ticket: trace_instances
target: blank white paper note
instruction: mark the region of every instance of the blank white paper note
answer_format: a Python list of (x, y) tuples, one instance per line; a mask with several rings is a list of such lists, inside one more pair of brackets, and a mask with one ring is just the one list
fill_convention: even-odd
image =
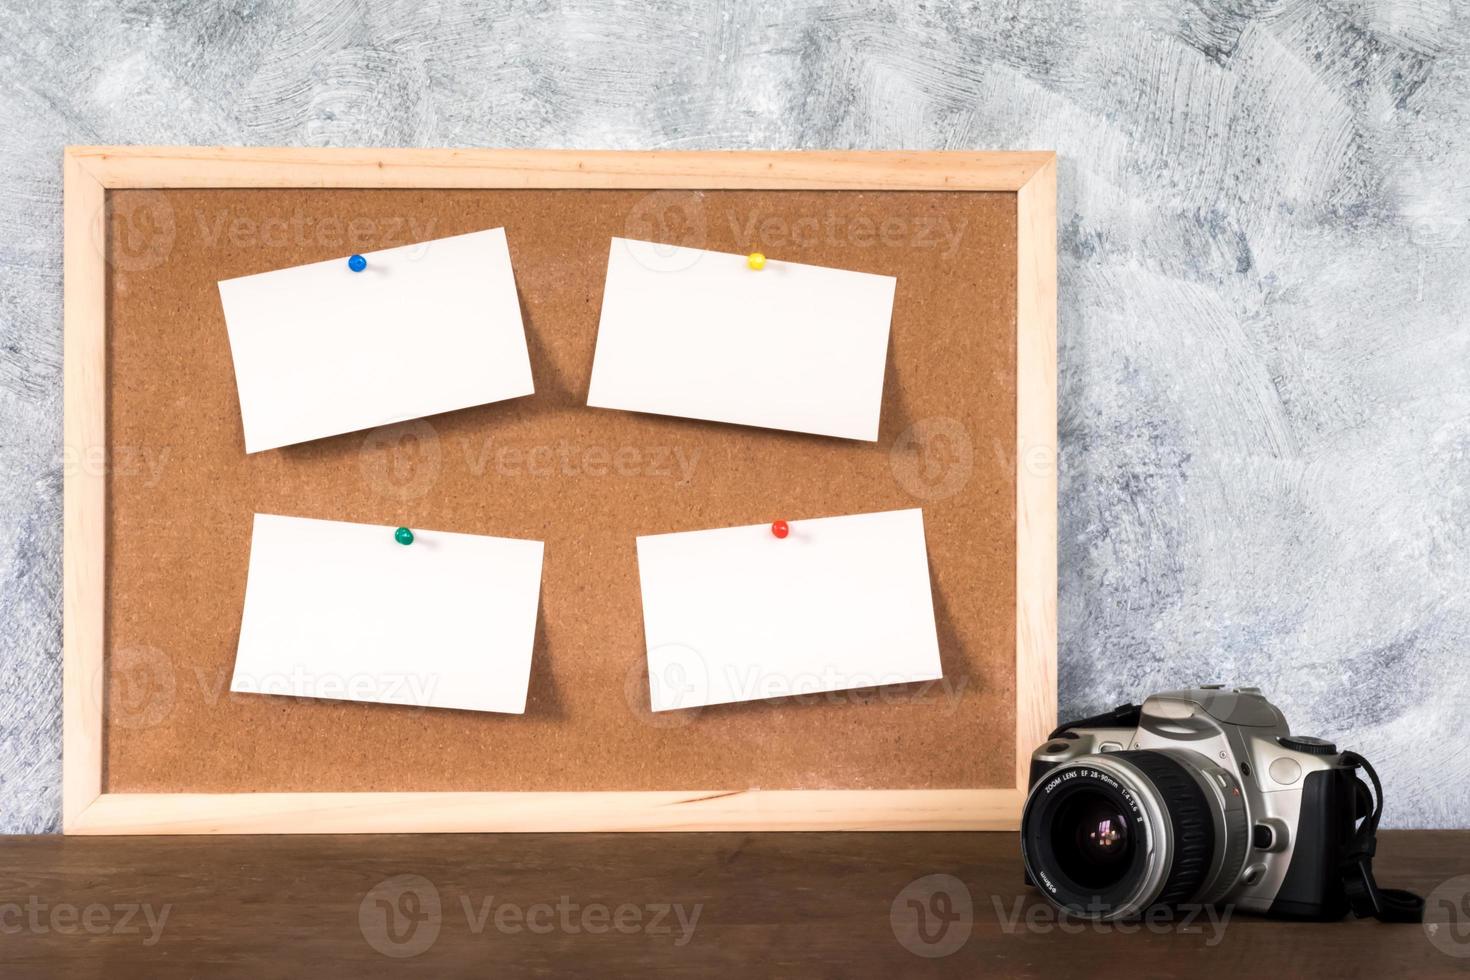
[(417, 529), (412, 545), (397, 543), (393, 527), (256, 514), (232, 691), (509, 713), (525, 711), (538, 606), (543, 542)]
[(222, 281), (218, 285), (230, 341), (247, 453), (532, 394), (534, 384), (504, 228), (498, 228), (363, 254), (368, 266), (359, 273), (348, 268), (347, 257)]
[(588, 400), (591, 406), (746, 425), (870, 441), (878, 439), (880, 408), (896, 278), (768, 259), (763, 270), (749, 269), (746, 256), (613, 238), (611, 244)]
[(658, 711), (942, 678), (922, 515), (919, 508), (866, 514), (790, 521), (788, 537), (776, 538), (768, 524), (638, 537), (637, 542), (652, 709)]

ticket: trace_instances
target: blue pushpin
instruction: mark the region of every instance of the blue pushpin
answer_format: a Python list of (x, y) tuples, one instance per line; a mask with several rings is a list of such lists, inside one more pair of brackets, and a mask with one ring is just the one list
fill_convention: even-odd
[(351, 271), (356, 272), (361, 272), (365, 270), (367, 266), (367, 261), (361, 254), (353, 254), (348, 260), (348, 266)]

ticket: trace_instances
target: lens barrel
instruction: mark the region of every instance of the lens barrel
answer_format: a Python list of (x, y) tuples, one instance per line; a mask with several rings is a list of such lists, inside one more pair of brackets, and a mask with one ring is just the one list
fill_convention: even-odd
[(1023, 812), (1021, 832), (1023, 857), (1028, 872), (1050, 901), (1074, 916), (1099, 919), (1127, 918), (1159, 906), (1170, 907), (1199, 898), (1216, 861), (1217, 829), (1225, 829), (1197, 772), (1170, 754), (1150, 749), (1089, 756), (1064, 763), (1044, 774), (1031, 791)]

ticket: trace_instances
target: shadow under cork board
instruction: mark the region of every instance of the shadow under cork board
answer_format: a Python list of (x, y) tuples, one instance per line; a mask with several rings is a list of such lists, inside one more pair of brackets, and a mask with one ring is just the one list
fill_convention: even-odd
[[(70, 833), (338, 830), (947, 828), (1013, 825), (1024, 783), (1021, 761), (1054, 721), (1055, 474), (1054, 175), (1050, 154), (480, 154), (469, 186), (359, 186), (389, 170), (401, 181), (459, 182), (466, 174), (427, 151), (280, 151), (158, 151), (94, 150), (68, 157), (105, 188), (90, 234), (105, 247), (100, 311), (104, 466), (67, 490), (100, 492), (103, 531), (81, 557), (68, 511), (68, 560), (99, 560), (100, 596), (67, 595), (69, 614), (100, 600), (100, 658), (94, 672), (98, 793), (82, 807), (67, 806)], [(254, 512), (538, 539), (547, 544), (527, 710), (522, 716), (230, 693)], [(246, 456), (218, 280), (499, 226), (506, 228), (537, 389), (532, 396)], [(944, 680), (651, 713), (634, 542), (637, 535), (922, 507)], [(738, 253), (757, 247), (777, 259), (897, 276), (879, 439), (870, 443), (586, 407), (609, 239), (615, 235)], [(1017, 189), (952, 189), (981, 159), (1026, 167)], [(68, 447), (73, 443), (75, 324), (71, 221), (68, 225)], [(203, 154), (207, 185), (189, 186), (151, 154)], [(1043, 242), (1028, 241), (1025, 187), (1044, 193)], [(344, 186), (289, 186), (368, 164), (351, 154), (389, 164), (346, 176)], [(1041, 313), (1026, 267), (1040, 251)], [(68, 705), (68, 768), (76, 718)], [(68, 688), (77, 657), (68, 634)]]

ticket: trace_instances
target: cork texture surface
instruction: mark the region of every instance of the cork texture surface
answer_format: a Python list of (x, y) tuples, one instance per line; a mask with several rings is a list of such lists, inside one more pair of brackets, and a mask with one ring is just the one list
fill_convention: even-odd
[[(109, 470), (106, 781), (109, 792), (564, 790), (989, 787), (1007, 784), (1014, 761), (1015, 196), (1006, 194), (793, 192), (237, 190), (112, 191), (109, 202), (109, 440), (113, 456), (168, 462)], [(251, 517), (258, 512), (543, 539), (547, 548), (527, 713), (513, 716), (230, 693), (229, 689), (246, 577)], [(650, 713), (634, 541), (636, 535), (911, 507), (923, 507), (945, 681), (735, 704), (676, 713)], [(534, 396), (246, 456), (217, 280), (502, 225), (507, 231), (537, 387)], [(742, 252), (758, 245), (775, 258), (898, 276), (879, 439), (866, 443), (585, 407), (609, 241), (615, 235)], [(403, 371), (430, 371), (407, 345)]]

